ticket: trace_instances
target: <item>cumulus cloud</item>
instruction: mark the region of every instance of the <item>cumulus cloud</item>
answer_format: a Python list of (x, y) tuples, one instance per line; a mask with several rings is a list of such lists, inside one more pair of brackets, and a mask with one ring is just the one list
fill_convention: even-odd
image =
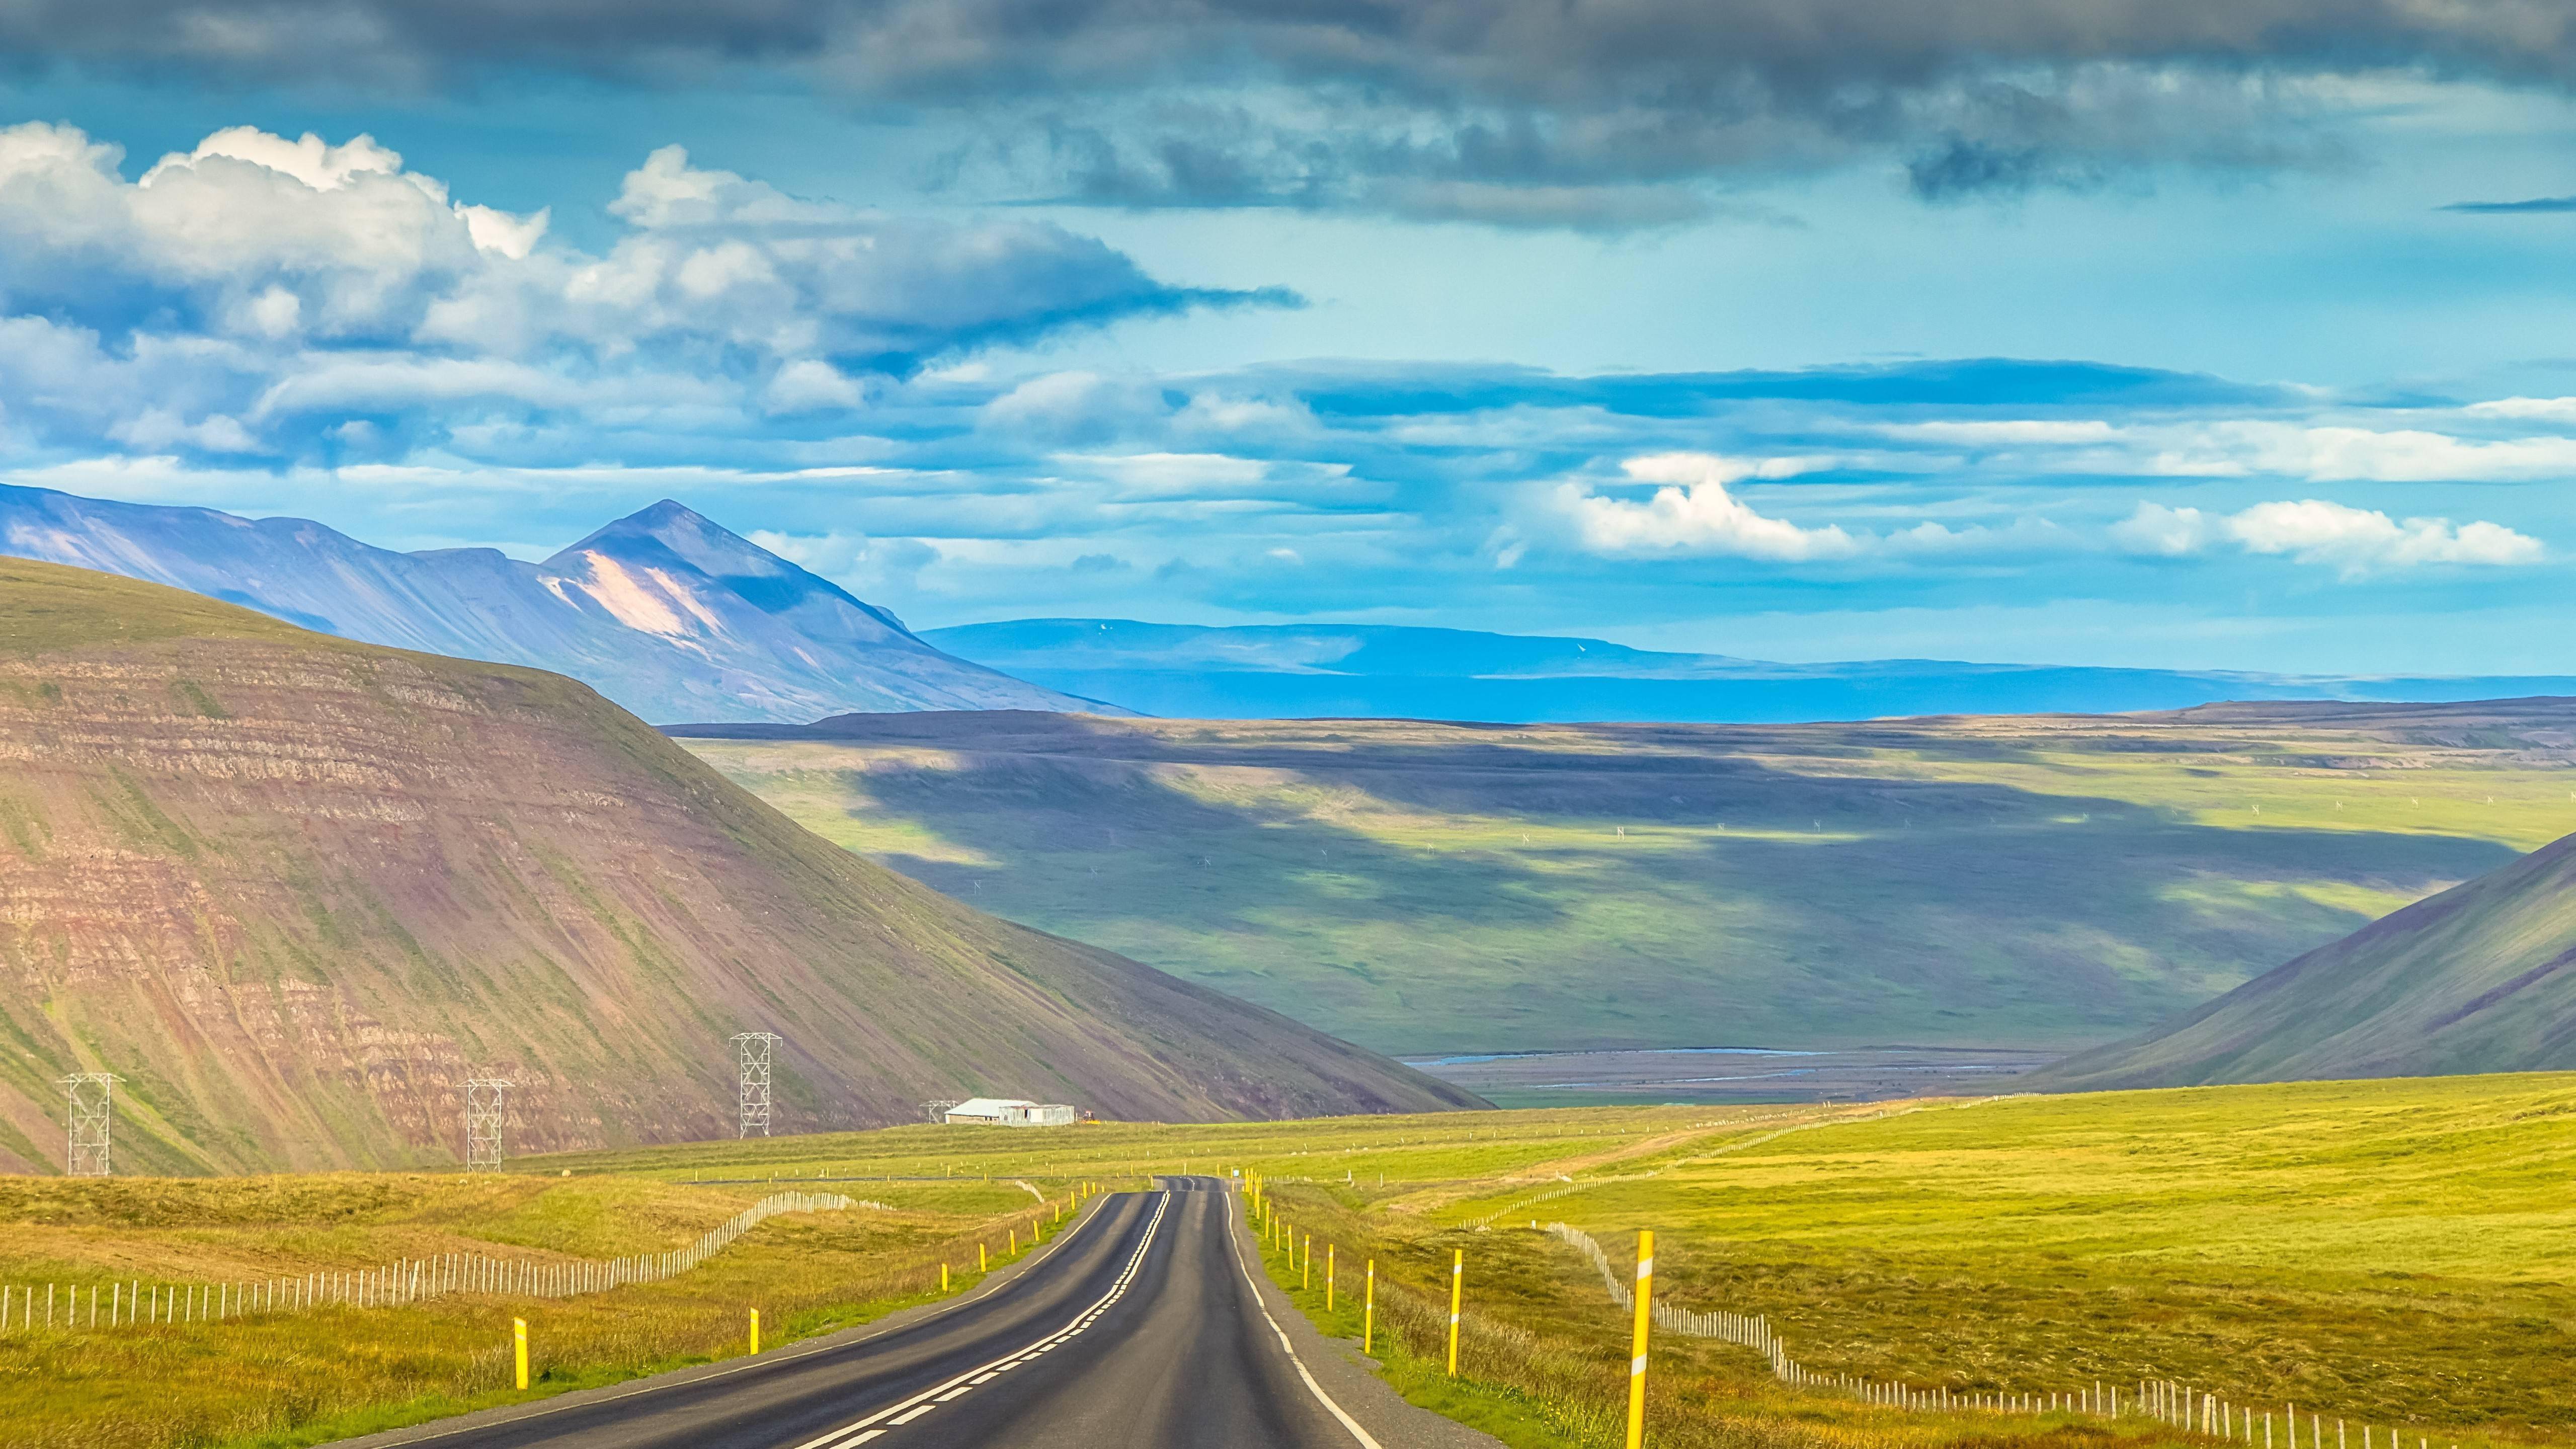
[(2137, 554), (2178, 557), (2229, 545), (2254, 554), (2285, 555), (2301, 563), (2333, 566), (2347, 577), (2429, 565), (2514, 566), (2540, 563), (2546, 553), (2539, 541), (2494, 522), (2479, 521), (2457, 524), (2442, 518), (2412, 517), (2399, 521), (2384, 513), (2325, 500), (2267, 501), (2228, 515), (2144, 502), (2110, 532), (2115, 544)]
[(1838, 526), (1810, 528), (1760, 514), (1731, 494), (1728, 484), (1751, 478), (1780, 478), (1824, 466), (1812, 459), (1735, 459), (1712, 454), (1676, 452), (1631, 458), (1621, 468), (1633, 483), (1662, 485), (1643, 501), (1601, 495), (1589, 485), (1568, 481), (1554, 490), (1555, 506), (1574, 523), (1584, 547), (1597, 552), (1619, 554), (1703, 554), (1783, 561), (1841, 558), (1856, 552), (1860, 543)]
[(489, 428), (491, 418), (678, 405), (759, 415), (809, 415), (862, 406), (868, 374), (900, 375), (928, 361), (1130, 318), (1209, 306), (1294, 302), (1284, 294), (1171, 288), (1104, 243), (1047, 223), (935, 221), (810, 201), (662, 148), (629, 175), (610, 210), (624, 228), (600, 254), (550, 241), (547, 211), (519, 215), (463, 201), (364, 134), (338, 143), (230, 127), (125, 179), (121, 152), (65, 125), (0, 127), (0, 319), (21, 350), (0, 360), (0, 379), (31, 357), (46, 361), (12, 397), (10, 426), (51, 439), (82, 431), (129, 447), (230, 454), (285, 453), (384, 433), (389, 416), (441, 409), (458, 425)]

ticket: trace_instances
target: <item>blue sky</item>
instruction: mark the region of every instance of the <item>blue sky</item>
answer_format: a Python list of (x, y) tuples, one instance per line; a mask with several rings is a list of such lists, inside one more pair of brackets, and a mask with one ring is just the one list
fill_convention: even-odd
[(1031, 615), (1422, 622), (1786, 658), (1917, 656), (2349, 672), (2576, 671), (2560, 616), (2576, 562), (2576, 209), (2457, 210), (2576, 194), (2576, 28), (2537, 12), (2442, 13), (2368, 0), (2116, 6), (2093, 0), (1546, 5), (826, 3), (643, 5), (603, 31), (587, 6), (406, 9), (363, 0), (175, 9), (140, 0), (0, 19), (25, 68), (0, 87), (0, 438), (12, 479), (97, 496), (308, 516), (391, 547), (484, 543), (542, 555), (618, 513), (672, 495), (926, 625)]

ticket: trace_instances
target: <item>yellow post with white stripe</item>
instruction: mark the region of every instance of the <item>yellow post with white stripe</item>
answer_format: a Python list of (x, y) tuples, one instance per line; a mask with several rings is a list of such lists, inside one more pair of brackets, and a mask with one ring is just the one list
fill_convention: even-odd
[(1372, 1351), (1373, 1343), (1374, 1299), (1374, 1265), (1373, 1260), (1367, 1260), (1365, 1283), (1363, 1353), (1368, 1354)]
[(1458, 1370), (1458, 1347), (1463, 1287), (1463, 1249), (1453, 1250), (1452, 1295), (1449, 1319), (1447, 1370), (1449, 1376), (1455, 1378)]
[(513, 1318), (515, 1379), (516, 1388), (522, 1392), (529, 1388), (528, 1324), (524, 1318)]
[(760, 1351), (760, 1313), (756, 1307), (749, 1310), (748, 1350), (751, 1355), (757, 1355)]
[(1641, 1230), (1638, 1238), (1628, 1422), (1626, 1440), (1627, 1449), (1642, 1449), (1645, 1402), (1645, 1381), (1651, 1314), (1650, 1309), (1653, 1267), (1653, 1235), (1651, 1230)]

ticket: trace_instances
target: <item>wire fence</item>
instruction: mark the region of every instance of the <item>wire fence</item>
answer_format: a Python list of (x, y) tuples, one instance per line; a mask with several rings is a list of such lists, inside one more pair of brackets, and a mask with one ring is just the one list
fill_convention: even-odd
[[(2139, 1414), (2185, 1432), (2266, 1449), (2326, 1449), (2330, 1435), (2333, 1449), (2435, 1449), (2428, 1433), (2344, 1421), (2286, 1403), (2277, 1410), (2245, 1406), (2186, 1384), (2150, 1378), (2128, 1386), (2097, 1382), (2067, 1390), (2018, 1392), (1954, 1389), (1944, 1383), (1925, 1386), (1816, 1371), (1796, 1361), (1763, 1316), (1720, 1311), (1694, 1311), (1657, 1298), (1649, 1307), (1654, 1326), (1667, 1332), (1739, 1344), (1764, 1354), (1776, 1379), (1793, 1387), (1848, 1393), (1869, 1403), (1895, 1409), (1941, 1412), (1972, 1410), (2029, 1414), (2073, 1414), (2111, 1418)], [(1579, 1252), (1601, 1272), (1610, 1298), (1623, 1312), (1634, 1312), (1634, 1291), (1601, 1245), (1587, 1234), (1560, 1221), (1544, 1229)]]
[(794, 1191), (769, 1195), (681, 1249), (605, 1260), (536, 1261), (465, 1252), (399, 1259), (378, 1268), (314, 1272), (290, 1278), (208, 1283), (130, 1281), (0, 1286), (0, 1333), (50, 1329), (106, 1329), (228, 1320), (339, 1307), (390, 1307), (466, 1292), (557, 1299), (666, 1280), (698, 1267), (761, 1222), (783, 1213), (890, 1209), (884, 1204), (835, 1194)]

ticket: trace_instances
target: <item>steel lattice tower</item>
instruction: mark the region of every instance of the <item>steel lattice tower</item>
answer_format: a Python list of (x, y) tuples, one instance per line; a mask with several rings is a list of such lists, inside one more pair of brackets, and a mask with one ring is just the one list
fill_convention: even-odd
[(77, 1073), (59, 1080), (67, 1088), (68, 1110), (67, 1174), (73, 1176), (110, 1176), (113, 1085), (121, 1078), (109, 1073)]
[(738, 1091), (739, 1137), (771, 1135), (771, 1070), (773, 1048), (782, 1038), (772, 1032), (755, 1032), (736, 1035), (730, 1039), (737, 1048), (739, 1080)]
[(472, 1078), (466, 1081), (466, 1114), (467, 1164), (469, 1170), (497, 1170), (501, 1167), (504, 1093), (515, 1084), (507, 1080), (494, 1078)]

